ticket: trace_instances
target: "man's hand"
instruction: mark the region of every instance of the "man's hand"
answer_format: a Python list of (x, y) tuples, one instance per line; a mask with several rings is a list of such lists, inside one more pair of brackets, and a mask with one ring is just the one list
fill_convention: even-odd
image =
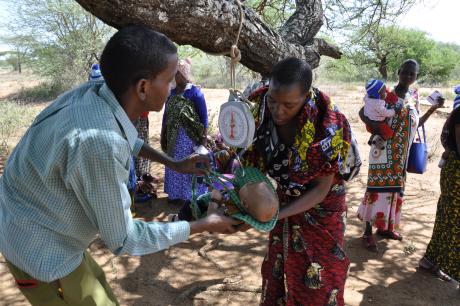
[(206, 174), (211, 167), (209, 157), (203, 155), (193, 154), (180, 161), (174, 163), (174, 170), (181, 173), (188, 174), (195, 174), (202, 175)]
[(242, 221), (239, 221), (221, 214), (212, 213), (206, 217), (196, 221), (190, 223), (190, 234), (194, 234), (199, 233), (206, 231), (211, 232), (215, 232), (225, 234), (230, 234), (235, 233), (237, 230), (236, 224), (237, 225)]

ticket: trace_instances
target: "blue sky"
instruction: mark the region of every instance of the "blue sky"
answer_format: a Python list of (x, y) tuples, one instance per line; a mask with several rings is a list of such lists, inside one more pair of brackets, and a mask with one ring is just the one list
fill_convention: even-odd
[[(403, 26), (417, 29), (425, 31), (435, 40), (446, 42), (453, 42), (460, 45), (460, 0), (422, 0), (421, 3), (413, 7), (408, 13), (408, 14), (401, 18), (399, 24)], [(6, 5), (9, 1), (0, 0), (0, 19), (7, 24), (8, 18), (8, 14), (6, 11)], [(6, 26), (3, 22), (0, 26), (0, 35), (4, 35)], [(7, 49), (7, 46), (0, 44), (0, 51)]]

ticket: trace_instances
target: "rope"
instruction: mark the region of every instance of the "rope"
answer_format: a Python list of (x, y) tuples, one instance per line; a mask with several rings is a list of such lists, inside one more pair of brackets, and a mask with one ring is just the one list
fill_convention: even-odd
[(243, 17), (243, 9), (240, 0), (236, 0), (236, 2), (238, 6), (240, 14), (240, 21), (237, 35), (233, 45), (231, 46), (230, 53), (231, 60), (230, 67), (231, 88), (236, 90), (236, 67), (239, 62), (240, 62), (241, 58), (241, 53), (239, 49), (238, 48), (238, 44), (242, 29), (243, 21), (244, 21)]
[(242, 4), (239, 0), (235, 0), (238, 6), (240, 17), (239, 25), (237, 35), (229, 51), (219, 52), (215, 53), (211, 52), (207, 52), (208, 54), (216, 56), (223, 56), (227, 55), (231, 57), (230, 70), (230, 76), (231, 88), (234, 89), (236, 88), (236, 65), (240, 62), (241, 58), (241, 53), (238, 47), (238, 44), (240, 37), (244, 20), (243, 9)]

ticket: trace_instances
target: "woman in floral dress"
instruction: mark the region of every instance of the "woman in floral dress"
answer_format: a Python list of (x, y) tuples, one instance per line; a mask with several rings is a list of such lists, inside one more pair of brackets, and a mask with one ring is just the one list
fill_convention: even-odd
[[(363, 243), (368, 250), (376, 252), (378, 249), (372, 233), (372, 226), (377, 227), (377, 234), (389, 239), (402, 240), (402, 235), (396, 231), (400, 223), (406, 178), (408, 154), (418, 128), (424, 124), (437, 108), (442, 107), (444, 102), (442, 98), (426, 112), (424, 116), (419, 117), (419, 106), (417, 92), (409, 88), (415, 82), (420, 67), (415, 60), (410, 59), (403, 62), (398, 71), (399, 81), (394, 90), (400, 101), (404, 106), (401, 112), (389, 119), (389, 123), (394, 132), (394, 136), (385, 142), (383, 151), (376, 144), (372, 144), (369, 159), (369, 167), (367, 189), (362, 202), (358, 210), (358, 216), (366, 225), (363, 237)], [(376, 124), (366, 118), (361, 110), (360, 117), (367, 125)]]
[(311, 88), (312, 78), (311, 68), (304, 60), (289, 58), (280, 62), (274, 67), (269, 87), (260, 87), (248, 97), (259, 105), (255, 116), (257, 129), (255, 144), (243, 155), (243, 163), (257, 167), (275, 179), (278, 184), (278, 194), (281, 206), (278, 223), (270, 233), (268, 251), (262, 266), (262, 276), (263, 280), (261, 305), (344, 305), (343, 295), (349, 260), (343, 250), (346, 210), (344, 181), (339, 172), (340, 165), (348, 154), (351, 138), (350, 125), (345, 117), (323, 92)]

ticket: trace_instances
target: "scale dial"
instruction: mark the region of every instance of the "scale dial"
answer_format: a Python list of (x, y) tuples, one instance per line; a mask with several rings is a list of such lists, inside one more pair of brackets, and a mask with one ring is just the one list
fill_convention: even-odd
[(228, 102), (223, 104), (220, 110), (219, 119), (219, 129), (223, 139), (226, 144), (231, 147), (245, 148), (249, 141), (248, 141), (249, 134), (249, 124), (247, 116), (245, 115), (246, 109), (244, 109), (244, 104), (236, 102)]

